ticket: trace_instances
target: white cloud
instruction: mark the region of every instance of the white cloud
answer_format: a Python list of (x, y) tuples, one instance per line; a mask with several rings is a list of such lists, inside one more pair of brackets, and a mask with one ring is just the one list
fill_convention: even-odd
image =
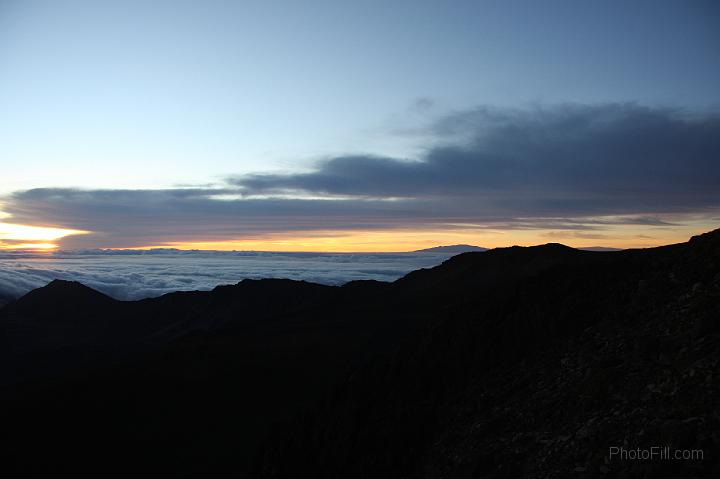
[(131, 300), (157, 296), (177, 290), (208, 290), (220, 284), (233, 284), (245, 278), (285, 278), (337, 285), (353, 280), (370, 279), (392, 281), (415, 269), (434, 266), (448, 258), (450, 254), (408, 253), (346, 254), (189, 251), (157, 250), (151, 251), (95, 251), (44, 253), (0, 253), (0, 298), (16, 298), (55, 279), (75, 280), (118, 299)]

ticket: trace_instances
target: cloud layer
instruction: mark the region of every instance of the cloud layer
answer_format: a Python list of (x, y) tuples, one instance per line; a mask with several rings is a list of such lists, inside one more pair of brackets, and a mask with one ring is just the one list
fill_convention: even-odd
[(245, 278), (285, 278), (337, 285), (353, 280), (371, 279), (392, 281), (415, 269), (435, 266), (452, 255), (440, 253), (358, 254), (268, 253), (244, 252), (143, 251), (83, 251), (48, 254), (0, 253), (0, 303), (18, 297), (55, 279), (77, 280), (117, 299), (130, 300), (152, 297), (177, 290), (208, 290), (220, 284), (233, 284)]
[(319, 161), (313, 171), (296, 174), (255, 174), (231, 177), (216, 188), (182, 188), (162, 190), (84, 190), (45, 188), (17, 192), (4, 200), (3, 210), (12, 216), (12, 222), (86, 230), (94, 234), (65, 238), (63, 247), (133, 247), (191, 241), (221, 241), (258, 238), (275, 233), (404, 229), (443, 229), (459, 224), (476, 227), (517, 228), (603, 229), (599, 217), (615, 217), (618, 223), (652, 224), (662, 226), (665, 215), (714, 216), (720, 206), (720, 116), (660, 108), (651, 108), (630, 104), (600, 105), (566, 105), (528, 110), (504, 110), (480, 108), (450, 114), (417, 133), (430, 140), (424, 154), (415, 160), (360, 154), (339, 156)]
[[(484, 214), (556, 215), (562, 213), (583, 215), (681, 211), (717, 206), (720, 181), (720, 118), (712, 116), (694, 117), (675, 110), (645, 108), (630, 104), (594, 106), (573, 105), (529, 111), (501, 111), (484, 108), (458, 113), (442, 119), (429, 129), (436, 137), (453, 139), (457, 142), (429, 148), (422, 161), (404, 161), (394, 158), (356, 155), (333, 158), (320, 163), (315, 172), (287, 175), (249, 175), (232, 181), (247, 193), (258, 194), (299, 192), (372, 198), (454, 199), (463, 211)], [(480, 202), (469, 208), (459, 202), (473, 200)]]

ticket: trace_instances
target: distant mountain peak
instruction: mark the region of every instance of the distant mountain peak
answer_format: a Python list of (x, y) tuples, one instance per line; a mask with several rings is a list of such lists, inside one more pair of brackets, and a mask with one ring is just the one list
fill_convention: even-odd
[(66, 280), (58, 279), (54, 279), (43, 287), (39, 288), (39, 290), (54, 291), (61, 291), (65, 293), (71, 292), (80, 293), (78, 292), (102, 294), (95, 290), (77, 281)]
[(74, 304), (89, 304), (108, 303), (116, 300), (79, 282), (55, 279), (45, 286), (34, 290), (23, 296), (12, 304), (14, 308), (36, 307), (40, 305), (44, 307), (67, 306)]
[(541, 250), (562, 251), (574, 250), (576, 248), (573, 248), (564, 244), (555, 242), (552, 242), (528, 248), (533, 248)]
[(450, 253), (478, 252), (481, 252), (487, 251), (487, 248), (485, 248), (473, 245), (463, 244), (457, 244), (455, 245), (446, 245), (417, 250), (414, 252)]
[(622, 249), (620, 248), (607, 247), (599, 246), (592, 246), (588, 247), (580, 247), (576, 249), (578, 249), (587, 251), (604, 252), (609, 252), (622, 251)]
[(46, 286), (47, 287), (69, 287), (84, 286), (83, 284), (77, 281), (70, 280), (56, 279), (51, 280)]

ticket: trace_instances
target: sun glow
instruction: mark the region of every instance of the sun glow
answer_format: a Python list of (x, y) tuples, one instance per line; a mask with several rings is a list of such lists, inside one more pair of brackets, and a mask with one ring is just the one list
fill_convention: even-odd
[(6, 245), (0, 245), (0, 249), (24, 250), (28, 250), (47, 251), (57, 249), (58, 245), (51, 243), (16, 243), (18, 244)]
[(57, 248), (57, 244), (53, 242), (71, 235), (87, 234), (87, 231), (49, 227), (32, 226), (0, 222), (0, 249), (27, 249), (48, 250)]

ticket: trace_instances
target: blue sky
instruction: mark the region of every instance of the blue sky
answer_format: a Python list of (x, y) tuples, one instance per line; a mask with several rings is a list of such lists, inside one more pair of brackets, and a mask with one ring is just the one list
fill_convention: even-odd
[[(720, 101), (720, 7), (713, 1), (354, 1), (300, 2), (246, 1), (0, 1), (0, 195), (43, 187), (123, 190), (175, 188), (179, 185), (223, 185), (226, 178), (265, 172), (284, 174), (314, 170), (324, 160), (352, 155), (419, 160), (432, 149), (450, 141), (435, 128), (447, 118), (477, 109), (528, 110), (566, 104), (593, 105), (631, 103), (650, 108), (670, 108), (684, 113), (717, 114)], [(26, 218), (30, 224), (48, 224), (48, 219)], [(61, 217), (52, 226), (65, 227)]]

